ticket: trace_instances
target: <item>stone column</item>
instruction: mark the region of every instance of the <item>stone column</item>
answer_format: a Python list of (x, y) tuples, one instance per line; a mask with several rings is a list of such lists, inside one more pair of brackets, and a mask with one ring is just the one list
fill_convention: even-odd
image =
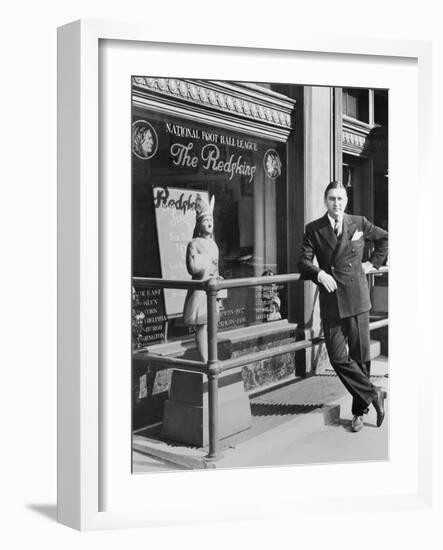
[[(322, 216), (326, 212), (323, 198), (325, 188), (331, 180), (341, 178), (342, 165), (341, 142), (341, 90), (325, 87), (305, 87), (304, 92), (304, 215), (305, 224)], [(304, 315), (305, 337), (310, 338), (319, 336), (322, 330), (320, 317), (318, 293), (317, 287), (310, 282), (304, 282)], [(328, 362), (325, 346), (317, 346), (306, 351), (306, 372), (320, 372), (324, 369)]]

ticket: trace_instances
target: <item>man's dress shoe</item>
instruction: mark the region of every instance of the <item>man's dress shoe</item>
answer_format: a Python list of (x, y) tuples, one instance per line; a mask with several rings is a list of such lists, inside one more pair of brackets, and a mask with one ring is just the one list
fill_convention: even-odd
[(377, 415), (377, 427), (381, 427), (385, 415), (384, 400), (386, 397), (386, 391), (382, 388), (377, 386), (375, 387), (376, 395), (372, 402), (376, 411)]
[(363, 421), (363, 416), (354, 415), (354, 416), (351, 423), (351, 429), (353, 432), (357, 432), (361, 430), (364, 426)]

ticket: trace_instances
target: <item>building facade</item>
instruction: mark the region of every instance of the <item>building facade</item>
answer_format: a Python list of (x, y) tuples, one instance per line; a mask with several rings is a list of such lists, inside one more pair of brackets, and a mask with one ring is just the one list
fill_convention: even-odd
[[(132, 78), (132, 156), (133, 228), (132, 237), (133, 277), (189, 278), (185, 264), (186, 245), (192, 237), (195, 220), (195, 202), (198, 194), (204, 198), (215, 197), (214, 216), (215, 236), (220, 252), (220, 273), (225, 279), (297, 272), (296, 263), (306, 223), (324, 214), (323, 191), (332, 179), (342, 180), (348, 190), (348, 212), (365, 215), (383, 228), (388, 225), (388, 94), (386, 90), (349, 89), (281, 84), (265, 84), (140, 77)], [(297, 339), (315, 338), (321, 334), (317, 292), (312, 283), (297, 282), (289, 285), (230, 289), (221, 306), (219, 328), (219, 355), (228, 357), (282, 344)], [(170, 372), (146, 367), (145, 354), (151, 352), (194, 358), (195, 351), (192, 330), (182, 322), (184, 291), (137, 288), (133, 286), (133, 382), (134, 428), (161, 414), (162, 404), (168, 389)], [(283, 355), (244, 367), (242, 373), (245, 390), (249, 392), (308, 373), (320, 372), (327, 362), (325, 350), (319, 345), (311, 350)], [(387, 283), (379, 277), (370, 282), (374, 313), (382, 315), (387, 311)]]

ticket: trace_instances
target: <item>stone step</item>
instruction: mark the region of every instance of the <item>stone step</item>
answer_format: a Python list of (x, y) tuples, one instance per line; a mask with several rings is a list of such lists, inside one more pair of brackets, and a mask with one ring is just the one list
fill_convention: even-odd
[[(336, 422), (340, 414), (340, 408), (336, 401), (347, 394), (346, 390), (335, 374), (327, 374), (298, 380), (288, 385), (251, 397), (250, 402), (253, 423), (251, 428), (221, 440), (219, 444), (221, 453), (226, 458), (235, 453), (238, 447), (245, 448), (243, 444), (250, 440), (254, 449), (260, 447), (260, 441), (268, 433), (279, 433), (286, 430), (283, 425), (290, 425), (297, 437), (314, 432), (323, 426)], [(138, 430), (133, 435), (133, 450), (189, 469), (215, 467), (214, 463), (208, 462), (206, 458), (209, 449), (165, 440), (161, 438), (162, 425), (160, 423), (154, 426)]]
[(388, 357), (381, 355), (371, 362), (371, 376), (375, 377), (379, 377), (388, 378), (389, 376), (389, 362)]
[[(208, 449), (161, 440), (161, 423), (153, 427), (140, 430), (133, 434), (133, 450), (164, 462), (167, 471), (167, 463), (183, 468), (192, 469), (241, 467), (262, 461), (262, 465), (266, 465), (267, 455), (271, 450), (276, 457), (281, 456), (283, 465), (287, 449), (305, 437), (314, 437), (323, 432), (328, 425), (340, 424), (343, 410), (343, 416), (348, 423), (351, 409), (351, 397), (333, 372), (309, 377), (280, 388), (250, 398), (253, 425), (250, 429), (220, 441), (221, 456), (216, 463), (207, 460)], [(373, 362), (374, 375), (373, 384), (387, 387), (388, 358), (381, 356)], [(134, 464), (134, 473), (146, 472), (145, 466)], [(366, 421), (374, 424), (374, 411), (372, 407)]]
[[(232, 467), (238, 465), (247, 465), (248, 456), (256, 456), (269, 450), (272, 440), (277, 440), (282, 447), (288, 443), (283, 440), (290, 431), (292, 437), (302, 437), (315, 432), (326, 425), (337, 423), (340, 417), (340, 401), (329, 404), (325, 404), (304, 414), (298, 414), (286, 422), (244, 441), (240, 440), (232, 444), (226, 444), (226, 441), (220, 441), (221, 450), (219, 459), (215, 462), (208, 460), (207, 455), (208, 449), (176, 443), (171, 444), (167, 442), (133, 433), (132, 443), (133, 450), (144, 455), (187, 469), (199, 469)], [(140, 469), (134, 468), (134, 473), (140, 473)]]
[(372, 360), (379, 356), (381, 352), (381, 345), (380, 341), (376, 340), (371, 340), (370, 343), (370, 354), (371, 360)]

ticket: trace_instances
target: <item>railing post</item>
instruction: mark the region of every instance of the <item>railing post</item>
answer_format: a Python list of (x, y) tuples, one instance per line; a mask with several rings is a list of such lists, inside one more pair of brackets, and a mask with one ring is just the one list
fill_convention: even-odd
[(217, 324), (218, 320), (216, 303), (218, 286), (217, 279), (213, 278), (208, 281), (206, 289), (207, 297), (208, 329), (208, 392), (209, 432), (209, 452), (206, 458), (211, 461), (217, 460), (218, 456), (219, 424), (218, 382), (219, 375), (218, 364), (217, 337)]

